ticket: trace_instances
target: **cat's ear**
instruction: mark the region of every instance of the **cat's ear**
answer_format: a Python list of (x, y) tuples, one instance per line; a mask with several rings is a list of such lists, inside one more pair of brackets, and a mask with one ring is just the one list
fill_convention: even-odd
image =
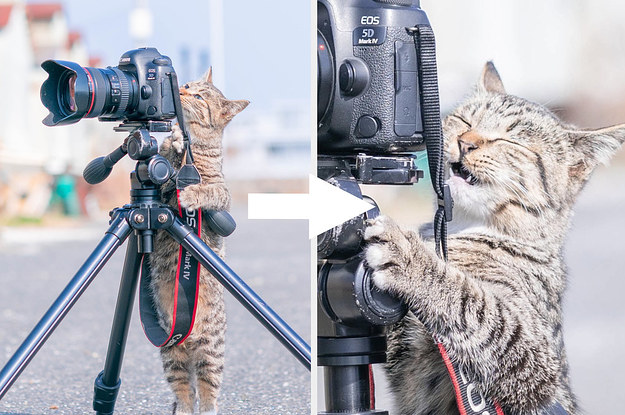
[(501, 78), (492, 61), (488, 61), (483, 68), (482, 72), (478, 86), (478, 90), (482, 92), (500, 94), (506, 94)]
[(203, 77), (204, 82), (211, 84), (212, 84), (212, 65), (208, 70)]
[(587, 176), (599, 164), (607, 164), (611, 158), (621, 147), (625, 140), (625, 124), (622, 124), (595, 130), (584, 130), (570, 131), (569, 136), (572, 144), (576, 152), (576, 156), (573, 161), (570, 171), (570, 176)]
[(249, 101), (245, 100), (226, 100), (222, 110), (222, 115), (227, 123), (236, 115), (248, 106)]

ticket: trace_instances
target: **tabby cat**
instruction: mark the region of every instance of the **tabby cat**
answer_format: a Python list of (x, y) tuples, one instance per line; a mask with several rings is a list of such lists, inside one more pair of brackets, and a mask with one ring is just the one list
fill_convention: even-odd
[(465, 373), (471, 373), (480, 390), (501, 405), (505, 414), (545, 414), (548, 408), (557, 403), (571, 415), (578, 413), (578, 406), (570, 388), (567, 362), (562, 333), (562, 298), (566, 283), (566, 269), (563, 259), (563, 246), (576, 198), (596, 166), (607, 161), (621, 146), (625, 138), (625, 124), (592, 131), (579, 130), (558, 120), (550, 111), (539, 105), (506, 93), (495, 67), (490, 61), (485, 66), (476, 92), (444, 119), (443, 128), (449, 176), (448, 181), (455, 203), (453, 227), (449, 240), (449, 261), (445, 263), (435, 255), (432, 242), (424, 235), (401, 229), (389, 217), (379, 217), (370, 221), (365, 233), (368, 244), (365, 255), (377, 286), (397, 295), (408, 304), (412, 312), (391, 330), (386, 370), (400, 414), (458, 414), (454, 389), (434, 339), (443, 344), (451, 360), (457, 362)]
[[(217, 398), (222, 378), (224, 358), (224, 340), (226, 321), (222, 286), (202, 267), (196, 315), (192, 332), (186, 340), (180, 345), (161, 348), (164, 374), (175, 395), (173, 413), (180, 415), (193, 414), (197, 395), (199, 402), (199, 410), (202, 415), (217, 414)], [(202, 180), (200, 184), (190, 185), (180, 192), (181, 207), (196, 210), (202, 209), (229, 210), (231, 198), (222, 173), (222, 138), (224, 127), (250, 103), (244, 100), (234, 101), (228, 100), (212, 83), (212, 71), (210, 70), (201, 80), (189, 83), (180, 88), (180, 94), (186, 126), (190, 137), (193, 156)], [(168, 333), (171, 326), (174, 297), (174, 286), (179, 250), (178, 244), (166, 233), (160, 231), (157, 235), (150, 261), (152, 272), (152, 289), (159, 312), (159, 323)], [(176, 126), (171, 136), (165, 139), (159, 152), (169, 160), (177, 170), (183, 162), (183, 140), (181, 130)], [(222, 237), (210, 231), (206, 225), (201, 231), (201, 238), (223, 259), (225, 251)], [(163, 188), (164, 202), (178, 210), (174, 182), (170, 182)]]

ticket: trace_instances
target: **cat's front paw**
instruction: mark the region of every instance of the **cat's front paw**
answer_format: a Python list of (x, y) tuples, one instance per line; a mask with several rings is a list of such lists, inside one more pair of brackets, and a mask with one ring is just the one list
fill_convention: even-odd
[(201, 184), (194, 184), (186, 187), (180, 191), (179, 196), (179, 202), (181, 207), (185, 209), (194, 210), (198, 210), (202, 208), (204, 203), (205, 195), (203, 194)]
[(411, 250), (411, 245), (405, 234), (393, 220), (385, 216), (380, 216), (376, 218), (368, 221), (364, 236), (367, 245), (365, 249), (365, 257), (367, 265), (372, 269), (372, 278), (375, 285), (382, 290), (391, 291), (395, 291), (395, 283), (397, 278), (406, 274), (410, 262)]
[(211, 209), (219, 211), (229, 210), (230, 204), (230, 195), (228, 189), (222, 184), (201, 183), (190, 185), (180, 191), (179, 199), (181, 207), (189, 210)]
[(184, 149), (184, 138), (182, 133), (182, 129), (177, 124), (172, 127), (171, 142), (171, 146), (175, 149), (178, 154), (182, 153)]

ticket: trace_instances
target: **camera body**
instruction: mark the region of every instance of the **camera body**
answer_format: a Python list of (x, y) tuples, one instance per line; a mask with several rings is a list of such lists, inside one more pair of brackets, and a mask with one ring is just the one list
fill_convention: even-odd
[(415, 39), (408, 29), (417, 25), (430, 25), (425, 12), (419, 8), (419, 0), (318, 0), (318, 152), (325, 154), (354, 154), (361, 152), (380, 155), (394, 154), (424, 150), (424, 143), (419, 72)]
[(72, 124), (83, 118), (98, 117), (100, 121), (155, 121), (175, 118), (174, 94), (179, 92), (173, 90), (170, 77), (175, 72), (169, 57), (160, 54), (156, 48), (141, 48), (126, 52), (121, 57), (118, 66), (104, 69), (83, 67), (74, 62), (49, 60), (42, 63), (42, 67), (50, 75), (41, 88), (41, 100), (51, 113), (42, 121), (47, 126)]
[[(174, 97), (173, 93), (179, 94), (178, 90), (173, 92), (169, 75), (175, 72), (170, 58), (161, 54), (154, 48), (145, 48), (128, 51), (120, 57), (118, 69), (125, 73), (129, 74), (137, 80), (137, 99), (132, 107), (133, 112), (125, 114), (125, 118), (132, 121), (142, 121), (171, 119), (175, 117)], [(98, 119), (115, 121), (120, 120), (103, 115)]]

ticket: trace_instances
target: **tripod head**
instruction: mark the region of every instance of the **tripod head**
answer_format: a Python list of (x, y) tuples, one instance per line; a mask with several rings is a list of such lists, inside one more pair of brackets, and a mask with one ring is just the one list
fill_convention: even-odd
[(320, 156), (318, 163), (318, 173), (319, 177), (359, 198), (367, 199), (377, 207), (375, 208), (332, 229), (319, 236), (317, 246), (319, 270), (318, 279), (319, 302), (325, 316), (320, 319), (319, 336), (340, 337), (383, 333), (383, 327), (390, 325), (402, 318), (406, 311), (405, 306), (395, 298), (373, 286), (369, 270), (366, 266), (362, 257), (362, 246), (366, 220), (374, 218), (380, 213), (374, 200), (362, 195), (359, 183), (376, 183), (411, 184), (423, 176), (423, 172), (415, 168), (411, 156), (378, 157), (359, 154), (353, 157), (333, 156)]
[[(372, 283), (370, 271), (364, 262), (362, 247), (366, 220), (379, 216), (379, 211), (377, 207), (320, 235), (317, 242), (318, 264), (318, 364), (325, 367), (325, 378), (326, 414), (344, 413), (373, 415), (387, 412), (374, 410), (371, 400), (369, 365), (386, 362), (386, 328), (400, 320), (407, 312), (406, 306), (387, 292), (380, 291)], [(415, 168), (412, 155), (386, 156), (370, 156), (363, 153), (352, 156), (325, 155), (318, 158), (318, 176), (357, 197), (368, 200), (375, 205), (374, 201), (361, 193), (360, 184), (413, 184), (423, 176), (423, 172)]]
[(137, 168), (138, 174), (159, 184), (163, 184), (173, 176), (174, 172), (170, 163), (164, 158), (158, 155), (158, 143), (149, 133), (154, 132), (171, 132), (171, 121), (149, 121), (147, 122), (125, 122), (116, 127), (114, 131), (126, 131), (130, 133), (122, 145), (106, 156), (99, 157), (91, 161), (84, 169), (83, 174), (84, 179), (90, 184), (96, 184), (105, 180), (110, 174), (114, 165), (126, 155), (135, 160), (148, 163), (138, 163)]

